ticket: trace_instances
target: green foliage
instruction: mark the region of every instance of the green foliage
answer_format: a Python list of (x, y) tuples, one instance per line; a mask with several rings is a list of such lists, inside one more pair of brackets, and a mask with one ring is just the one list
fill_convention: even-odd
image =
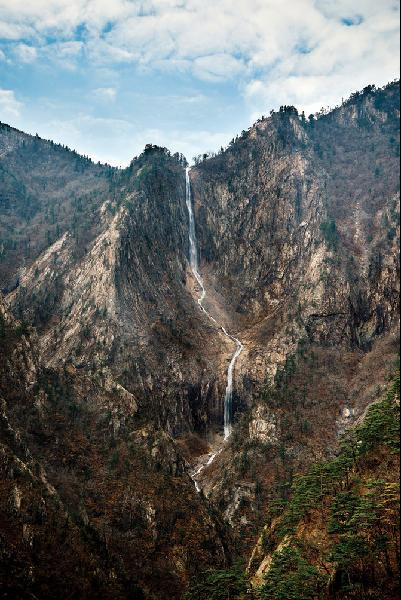
[(238, 464), (239, 471), (242, 476), (248, 471), (250, 466), (250, 462), (248, 454), (245, 449), (245, 451), (241, 453), (239, 457)]
[(287, 547), (274, 553), (272, 564), (265, 582), (260, 592), (259, 600), (310, 600), (324, 598), (323, 594), (326, 587), (327, 579), (327, 574), (323, 575), (319, 570), (303, 557), (301, 550), (296, 547)]
[(298, 116), (298, 111), (295, 106), (289, 105), (282, 105), (284, 106), (280, 106), (279, 112), (280, 114), (284, 114)]
[[(350, 432), (343, 440), (338, 456), (332, 460), (314, 465), (306, 474), (296, 477), (293, 482), (291, 498), (287, 503), (277, 502), (270, 507), (269, 520), (281, 515), (280, 524), (275, 530), (276, 544), (286, 536), (293, 536), (301, 522), (306, 523), (317, 518), (325, 522), (330, 543), (326, 556), (321, 555), (319, 564), (328, 563), (334, 566), (336, 575), (335, 590), (341, 592), (340, 598), (354, 599), (371, 598), (370, 591), (376, 589), (379, 578), (387, 577), (389, 581), (394, 579), (394, 558), (398, 552), (398, 533), (400, 516), (398, 483), (386, 478), (386, 471), (383, 478), (374, 479), (361, 475), (366, 472), (370, 474), (371, 465), (383, 460), (394, 461), (393, 455), (398, 454), (400, 445), (398, 400), (400, 383), (397, 373), (385, 399), (371, 406), (362, 424)], [(293, 539), (286, 549), (273, 555), (273, 564), (268, 573), (261, 599), (278, 600), (308, 600), (321, 597), (326, 576), (309, 564), (304, 550)]]
[(370, 408), (362, 426), (356, 429), (354, 435), (357, 437), (358, 451), (359, 456), (365, 454), (380, 444), (388, 447), (393, 451), (398, 453), (400, 449), (399, 424), (399, 411), (394, 401), (395, 397), (399, 397), (400, 391), (400, 379), (399, 374), (394, 380), (392, 385), (385, 400), (375, 404)]
[(23, 321), (20, 322), (15, 325), (7, 323), (4, 316), (0, 312), (0, 344), (3, 345), (8, 344), (12, 345), (18, 341), (21, 337), (29, 335), (29, 327), (27, 323)]
[[(357, 497), (342, 498), (342, 505), (338, 511), (339, 499), (335, 497), (334, 504), (338, 506), (333, 506), (331, 527), (341, 534), (338, 541), (334, 546), (328, 559), (337, 564), (337, 568), (347, 573), (348, 579), (358, 583), (362, 580), (368, 581), (375, 570), (376, 563), (385, 565), (388, 575), (392, 576), (392, 568), (390, 564), (389, 554), (396, 541), (395, 531), (399, 526), (399, 496), (398, 485), (381, 480), (368, 482), (368, 492)], [(354, 565), (362, 562), (362, 566), (357, 573)]]
[[(370, 407), (363, 424), (353, 430), (343, 439), (339, 455), (330, 461), (318, 463), (312, 467), (306, 474), (295, 478), (292, 488), (292, 499), (287, 507), (282, 520), (282, 536), (289, 531), (304, 517), (330, 494), (334, 495), (344, 492), (344, 488), (348, 485), (351, 474), (361, 459), (374, 449), (380, 446), (387, 446), (392, 452), (398, 452), (400, 443), (399, 430), (399, 414), (397, 406), (394, 400), (399, 393), (399, 375), (394, 380), (386, 398)], [(345, 496), (340, 495), (337, 500), (340, 504), (345, 500)]]
[(109, 464), (110, 470), (114, 470), (118, 467), (120, 460), (120, 455), (118, 449), (115, 449), (112, 454), (110, 458)]
[(336, 251), (338, 247), (339, 240), (339, 236), (336, 224), (334, 219), (329, 219), (331, 220), (321, 223), (320, 228), (327, 246), (331, 251)]
[(282, 368), (278, 368), (275, 377), (274, 383), (277, 388), (284, 388), (296, 371), (296, 358), (293, 354), (286, 357), (286, 362)]
[(74, 421), (78, 419), (81, 413), (81, 406), (76, 403), (72, 401), (67, 404), (67, 406), (69, 415), (72, 421)]
[(200, 575), (192, 584), (184, 599), (186, 600), (241, 600), (246, 598), (248, 585), (244, 571), (241, 565), (237, 565), (228, 570), (210, 570)]
[(306, 419), (302, 422), (301, 427), (301, 432), (306, 435), (311, 433), (311, 432), (313, 429), (312, 425), (309, 420)]
[(307, 474), (295, 478), (292, 488), (292, 498), (283, 516), (279, 533), (280, 537), (292, 532), (294, 528), (301, 519), (306, 518), (310, 511), (320, 504), (325, 496), (342, 476), (339, 465), (328, 463), (318, 463), (311, 468)]
[(353, 517), (359, 499), (350, 491), (345, 491), (337, 494), (334, 498), (331, 508), (331, 516), (328, 527), (329, 533), (344, 533), (348, 528), (349, 520)]

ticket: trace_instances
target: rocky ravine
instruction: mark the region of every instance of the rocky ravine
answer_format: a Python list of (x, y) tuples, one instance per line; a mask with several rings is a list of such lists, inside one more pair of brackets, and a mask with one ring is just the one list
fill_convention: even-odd
[[(399, 83), (380, 91), (366, 90), (330, 113), (308, 122), (299, 117), (291, 107), (260, 121), (220, 155), (202, 162), (191, 171), (203, 272), (207, 288), (218, 291), (214, 303), (224, 307), (231, 327), (246, 345), (236, 367), (236, 410), (246, 413), (230, 446), (205, 475), (205, 490), (224, 511), (230, 521), (246, 535), (251, 533), (259, 510), (277, 491), (275, 487), (291, 480), (292, 473), (318, 456), (330, 455), (336, 448), (338, 434), (356, 422), (385, 383), (395, 356), (399, 324)], [(284, 385), (294, 398), (270, 399), (270, 388)], [(377, 368), (371, 374), (365, 365), (372, 364), (375, 354)]]
[[(367, 89), (331, 112), (307, 121), (290, 106), (258, 122), (222, 153), (196, 165), (190, 173), (202, 277), (208, 292), (203, 305), (215, 320), (243, 342), (245, 348), (236, 362), (234, 376), (234, 416), (237, 423), (228, 443), (221, 445), (227, 368), (234, 352), (233, 345), (196, 304), (200, 288), (189, 267), (188, 214), (185, 202), (185, 158), (151, 145), (123, 171), (92, 163), (67, 150), (1, 125), (1, 285), (9, 308), (3, 312), (7, 330), (20, 332), (2, 347), (4, 413), (15, 429), (59, 496), (64, 512), (52, 507), (53, 521), (44, 521), (43, 531), (53, 523), (60, 527), (66, 513), (75, 547), (101, 570), (94, 578), (84, 570), (88, 596), (100, 581), (110, 586), (110, 597), (127, 597), (124, 590), (133, 582), (147, 598), (164, 598), (158, 583), (167, 581), (174, 597), (181, 597), (189, 576), (203, 566), (227, 563), (232, 555), (231, 535), (220, 519), (242, 535), (239, 551), (247, 557), (269, 502), (288, 488), (293, 474), (317, 459), (335, 453), (339, 433), (353, 424), (384, 387), (396, 352), (399, 278), (398, 224), (399, 84), (391, 84), (382, 90)], [(18, 564), (33, 587), (44, 585), (41, 567), (37, 579), (28, 577), (34, 545), (23, 546), (26, 514), (17, 511), (16, 538), (7, 537), (9, 565)], [(33, 380), (10, 395), (19, 368), (9, 359), (21, 351), (36, 358)], [(188, 473), (216, 447), (223, 450), (202, 472), (199, 483), (210, 502), (197, 494)], [(13, 488), (14, 470), (6, 470), (4, 475), (4, 511)], [(128, 538), (133, 549), (143, 535), (144, 542), (129, 558), (124, 548)], [(195, 522), (184, 535), (180, 524), (190, 512)], [(34, 502), (46, 502), (40, 484)], [(50, 457), (47, 443), (57, 443), (57, 451)], [(194, 543), (199, 550), (198, 558), (190, 558)], [(156, 564), (159, 574), (153, 580), (149, 574)], [(16, 326), (8, 310), (24, 323)]]

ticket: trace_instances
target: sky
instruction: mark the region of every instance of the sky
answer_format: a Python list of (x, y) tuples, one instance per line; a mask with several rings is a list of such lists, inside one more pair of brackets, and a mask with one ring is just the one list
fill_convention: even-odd
[(399, 2), (392, 0), (44, 0), (0, 0), (0, 121), (66, 145), (91, 158), (123, 167), (149, 143), (166, 146), (173, 152), (182, 152), (189, 160), (200, 153), (217, 150), (257, 119), (284, 104), (293, 104), (308, 114), (328, 106), (334, 107), (353, 92), (369, 84), (383, 85), (399, 77)]

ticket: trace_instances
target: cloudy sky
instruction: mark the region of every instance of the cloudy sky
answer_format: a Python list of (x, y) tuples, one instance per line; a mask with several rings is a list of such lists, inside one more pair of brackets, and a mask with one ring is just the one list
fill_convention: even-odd
[(257, 118), (282, 104), (294, 104), (309, 113), (328, 105), (334, 106), (353, 91), (371, 83), (382, 85), (399, 76), (399, 2), (391, 0), (46, 0), (0, 0), (0, 120), (22, 129), (66, 144), (91, 157), (123, 166), (149, 142), (166, 145), (173, 151), (183, 152), (189, 158), (201, 152), (218, 149)]

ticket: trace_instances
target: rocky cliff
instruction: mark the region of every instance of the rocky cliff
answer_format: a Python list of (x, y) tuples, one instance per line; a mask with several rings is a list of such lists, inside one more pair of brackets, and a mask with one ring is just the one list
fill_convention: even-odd
[[(305, 472), (313, 462), (334, 457), (339, 448), (339, 436), (360, 421), (386, 388), (397, 352), (399, 301), (399, 83), (378, 90), (370, 86), (333, 110), (307, 118), (289, 106), (260, 120), (219, 154), (198, 162), (189, 172), (202, 273), (207, 295), (203, 304), (212, 319), (198, 307), (199, 284), (190, 269), (184, 157), (151, 145), (123, 171), (94, 163), (62, 147), (0, 125), (0, 287), (6, 300), (1, 309), (1, 391), (5, 427), (2, 505), (4, 527), (4, 560), (8, 594), (24, 588), (41, 597), (54, 597), (66, 573), (70, 573), (72, 589), (83, 589), (90, 598), (101, 585), (105, 597), (130, 597), (127, 590), (136, 585), (135, 597), (181, 597), (191, 575), (211, 565), (225, 566), (236, 552), (248, 559), (270, 505), (290, 498), (295, 473)], [(220, 326), (239, 338), (245, 347), (234, 366), (234, 432), (226, 444), (222, 440), (226, 372), (235, 348)], [(46, 555), (54, 555), (54, 586), (46, 574)], [(57, 547), (66, 539), (66, 559), (58, 562)], [(198, 471), (199, 496), (189, 474)], [(76, 556), (83, 557), (81, 570), (76, 571)], [(22, 473), (13, 468), (20, 460)]]
[[(295, 348), (300, 338), (323, 345), (368, 349), (376, 336), (392, 327), (398, 318), (398, 205), (399, 195), (398, 170), (399, 148), (398, 143), (399, 89), (397, 84), (380, 91), (367, 90), (331, 112), (307, 120), (289, 106), (259, 122), (237, 140), (223, 153), (198, 165), (192, 172), (201, 250), (205, 273), (211, 273), (211, 287), (215, 287), (223, 297), (234, 328), (241, 331), (245, 341), (249, 338), (248, 357), (244, 355), (244, 362), (259, 365), (264, 373), (284, 363), (290, 347)], [(269, 356), (263, 357), (263, 346), (269, 346)]]
[(208, 472), (204, 472), (206, 490), (234, 525), (251, 536), (257, 515), (266, 502), (290, 484), (293, 474), (318, 457), (334, 453), (339, 434), (356, 422), (385, 385), (397, 350), (399, 315), (399, 84), (392, 84), (380, 91), (369, 87), (329, 113), (306, 118), (290, 106), (257, 123), (218, 155), (200, 162), (192, 171), (192, 177), (204, 275), (209, 292), (209, 311), (225, 315), (227, 325), (246, 346), (237, 363), (235, 408), (240, 422), (230, 444)]

